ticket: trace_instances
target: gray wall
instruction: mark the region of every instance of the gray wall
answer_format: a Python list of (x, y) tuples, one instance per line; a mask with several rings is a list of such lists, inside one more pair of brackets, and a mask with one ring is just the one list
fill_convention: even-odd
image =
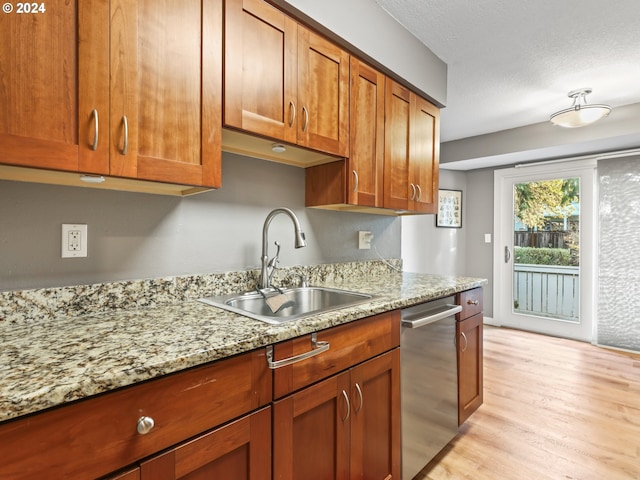
[[(404, 271), (487, 278), (490, 282), (484, 289), (484, 312), (487, 317), (493, 317), (493, 169), (462, 172), (440, 169), (440, 189), (463, 190), (462, 228), (439, 228), (435, 226), (435, 219), (433, 215), (423, 216), (408, 216), (402, 218), (402, 255)], [(491, 243), (484, 242), (486, 233), (491, 234)]]
[[(494, 209), (493, 202), (494, 180), (493, 169), (466, 171), (467, 193), (466, 211), (467, 215), (466, 230), (466, 275), (488, 279), (489, 283), (484, 288), (484, 316), (493, 318), (493, 249)], [(485, 243), (484, 237), (487, 233), (491, 234), (491, 243)]]
[[(378, 258), (374, 250), (357, 250), (357, 230), (371, 230), (374, 234), (374, 242), (380, 254), (387, 258), (400, 258), (401, 221), (397, 218), (377, 215), (333, 212), (304, 208), (304, 169), (225, 153), (223, 157), (223, 188), (182, 199), (155, 195), (0, 181), (0, 290), (8, 290), (60, 286), (188, 274), (239, 270), (259, 266), (262, 226), (268, 211), (280, 206), (290, 207), (296, 212), (307, 235), (308, 247), (296, 251), (293, 247), (293, 229), (289, 219), (282, 215), (274, 218), (270, 231), (270, 253), (274, 253), (273, 240), (282, 243), (281, 266), (327, 263)], [(62, 223), (88, 223), (88, 258), (60, 258)]]

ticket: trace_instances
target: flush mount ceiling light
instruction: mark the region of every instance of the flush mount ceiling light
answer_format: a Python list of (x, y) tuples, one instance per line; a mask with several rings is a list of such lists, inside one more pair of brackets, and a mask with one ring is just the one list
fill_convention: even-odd
[(282, 144), (281, 144), (276, 143), (272, 144), (272, 151), (275, 153), (284, 153), (286, 150), (286, 146)]
[(568, 97), (573, 99), (573, 105), (569, 108), (556, 112), (550, 116), (550, 122), (556, 125), (567, 128), (573, 128), (585, 126), (607, 116), (611, 110), (610, 106), (602, 104), (587, 104), (586, 96), (592, 92), (592, 88), (583, 88), (569, 92)]

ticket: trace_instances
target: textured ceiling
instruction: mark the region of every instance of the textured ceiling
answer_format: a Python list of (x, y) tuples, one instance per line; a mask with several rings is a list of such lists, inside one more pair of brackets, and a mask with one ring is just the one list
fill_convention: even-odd
[(640, 102), (640, 0), (486, 0), (475, 2), (467, 0), (374, 0), (448, 64), (447, 106), (441, 112), (441, 138), (444, 142), (547, 121), (550, 113), (570, 106), (569, 91), (590, 86), (594, 92), (586, 98), (591, 103), (606, 103), (615, 107)]

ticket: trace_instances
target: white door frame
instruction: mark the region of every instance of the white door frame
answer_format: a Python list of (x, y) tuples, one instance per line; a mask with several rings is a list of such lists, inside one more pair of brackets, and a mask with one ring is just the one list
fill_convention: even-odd
[(513, 298), (513, 257), (505, 263), (505, 245), (513, 253), (513, 200), (506, 201), (504, 195), (505, 188), (510, 184), (531, 181), (531, 176), (545, 176), (549, 178), (580, 178), (580, 197), (581, 205), (580, 228), (580, 324), (565, 322), (541, 321), (535, 331), (556, 336), (561, 336), (595, 343), (597, 283), (597, 238), (596, 207), (597, 191), (596, 158), (585, 160), (573, 160), (494, 170), (494, 266), (493, 270), (494, 288), (493, 300), (494, 312), (493, 324), (528, 328), (519, 324), (526, 320), (526, 315), (517, 315), (512, 314)]

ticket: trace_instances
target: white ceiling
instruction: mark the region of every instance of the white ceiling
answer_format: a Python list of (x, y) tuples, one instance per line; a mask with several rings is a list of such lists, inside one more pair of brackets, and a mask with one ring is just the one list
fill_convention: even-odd
[(586, 98), (591, 103), (606, 103), (614, 107), (640, 103), (640, 0), (486, 0), (475, 2), (467, 0), (374, 0), (417, 37), (448, 65), (447, 107), (441, 111), (441, 141), (445, 142), (548, 121), (550, 113), (571, 106), (568, 91), (590, 86), (594, 92)]

